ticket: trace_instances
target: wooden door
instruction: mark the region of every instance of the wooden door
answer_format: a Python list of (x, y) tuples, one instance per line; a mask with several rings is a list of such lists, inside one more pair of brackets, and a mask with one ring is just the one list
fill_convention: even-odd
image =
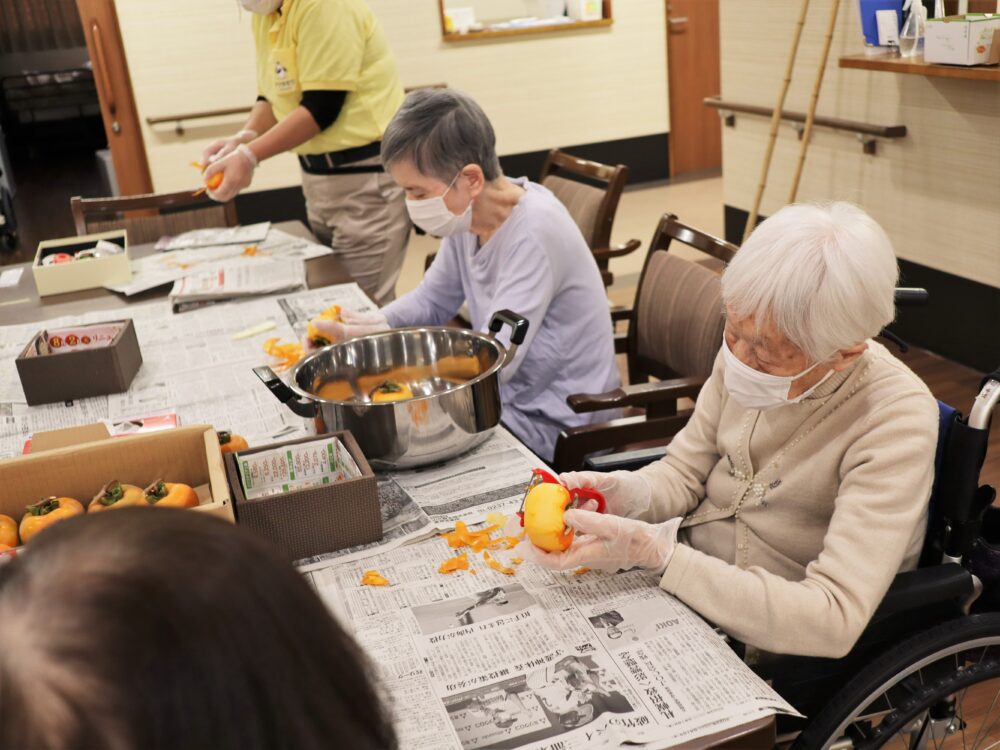
[(666, 7), (670, 120), (669, 143), (671, 176), (721, 167), (721, 124), (717, 112), (703, 105), (704, 97), (720, 95), (719, 0), (667, 0)]
[(152, 193), (153, 187), (140, 126), (133, 96), (132, 86), (116, 12), (114, 0), (76, 0), (82, 22), (99, 98), (105, 129), (121, 195), (134, 195)]

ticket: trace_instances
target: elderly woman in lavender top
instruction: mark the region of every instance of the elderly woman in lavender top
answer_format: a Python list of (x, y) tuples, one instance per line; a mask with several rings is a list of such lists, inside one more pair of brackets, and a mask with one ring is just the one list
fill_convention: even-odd
[(382, 160), (392, 177), (406, 191), (408, 211), (415, 224), (432, 235), (443, 238), (441, 249), (419, 286), (374, 314), (360, 316), (344, 311), (343, 322), (313, 321), (332, 341), (394, 327), (446, 324), (467, 301), (472, 327), (484, 331), (493, 312), (507, 308), (529, 319), (529, 332), (513, 363), (500, 372), (504, 424), (537, 454), (551, 460), (559, 430), (608, 416), (574, 414), (565, 401), (572, 393), (609, 391), (619, 385), (610, 320), (602, 280), (590, 250), (567, 210), (547, 189), (524, 178), (508, 178), (501, 172), (492, 125), (480, 107), (469, 97), (455, 90), (420, 90), (410, 95), (386, 130), (382, 143)]

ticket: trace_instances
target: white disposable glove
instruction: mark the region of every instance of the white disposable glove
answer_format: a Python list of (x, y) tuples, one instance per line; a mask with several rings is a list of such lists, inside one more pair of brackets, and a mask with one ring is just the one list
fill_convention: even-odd
[[(606, 503), (606, 513), (635, 519), (649, 509), (651, 502), (651, 490), (647, 481), (640, 475), (626, 471), (607, 472), (569, 472), (560, 474), (558, 478), (568, 489), (587, 488), (596, 490), (605, 496)], [(584, 509), (592, 509), (597, 506), (584, 505)]]
[(207, 166), (235, 151), (239, 144), (244, 143), (248, 143), (258, 137), (258, 133), (250, 129), (243, 129), (233, 136), (216, 140), (203, 150), (202, 154), (201, 163)]
[(676, 547), (677, 532), (683, 519), (678, 517), (664, 523), (652, 524), (632, 519), (581, 510), (569, 509), (564, 514), (565, 523), (576, 531), (572, 544), (565, 552), (547, 552), (535, 546), (526, 538), (514, 549), (521, 557), (553, 570), (562, 571), (585, 566), (611, 571), (641, 567), (660, 575), (664, 572)]
[(250, 185), (258, 162), (256, 157), (246, 144), (239, 144), (234, 151), (209, 165), (203, 172), (203, 178), (206, 182), (214, 175), (221, 172), (224, 176), (221, 184), (216, 189), (207, 191), (209, 197), (221, 203), (227, 202), (233, 198), (241, 191)]
[[(391, 328), (385, 315), (379, 310), (359, 313), (343, 308), (340, 321), (319, 318), (315, 318), (310, 322), (320, 333), (332, 343), (337, 343), (347, 339), (387, 330)], [(306, 344), (307, 350), (315, 350), (315, 346), (307, 340)]]

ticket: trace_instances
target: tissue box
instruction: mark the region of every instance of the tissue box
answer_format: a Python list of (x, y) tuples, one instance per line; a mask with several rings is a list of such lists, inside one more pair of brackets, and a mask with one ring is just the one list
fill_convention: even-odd
[(929, 19), (926, 23), (924, 57), (925, 62), (951, 64), (968, 66), (1000, 63), (1000, 48), (994, 47), (995, 34), (1000, 28), (1000, 14), (968, 14), (964, 16), (949, 16), (937, 19)]
[[(142, 362), (142, 358), (132, 319), (65, 328), (58, 336), (49, 337), (48, 351), (42, 345), (45, 339), (45, 330), (36, 334), (17, 358), (15, 363), (28, 405), (34, 405), (66, 401), (127, 391)], [(93, 333), (94, 342), (89, 341), (89, 332)]]
[[(101, 287), (111, 285), (128, 283), (132, 277), (126, 232), (121, 230), (39, 242), (32, 269), (39, 297)], [(124, 252), (115, 255), (71, 261), (47, 266), (41, 263), (47, 256), (62, 253), (71, 254), (94, 247), (100, 239), (122, 246)]]
[[(235, 454), (225, 454), (226, 471), (233, 500), (237, 524), (248, 527), (273, 542), (291, 562), (346, 548), (379, 541), (384, 534), (376, 479), (352, 434), (348, 430), (328, 434), (255, 447)], [(360, 476), (317, 486), (254, 498), (247, 498), (240, 475), (242, 459), (264, 451), (318, 441), (338, 437), (360, 470)]]

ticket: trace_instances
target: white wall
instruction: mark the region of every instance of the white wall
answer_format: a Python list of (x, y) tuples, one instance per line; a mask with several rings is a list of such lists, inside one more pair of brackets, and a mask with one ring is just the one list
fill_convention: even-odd
[[(877, 155), (865, 155), (853, 135), (816, 128), (798, 195), (799, 201), (843, 199), (858, 203), (876, 218), (888, 232), (900, 257), (929, 267), (1000, 287), (1000, 87), (993, 83), (838, 68), (838, 57), (863, 52), (856, 2), (843, 2), (819, 101), (818, 114), (884, 125), (906, 125), (909, 135), (897, 141), (879, 141)], [(722, 92), (723, 99), (773, 107), (783, 77), (799, 0), (776, 0), (754, 3), (754, 11), (748, 14), (745, 0), (721, 0)], [(724, 195), (726, 204), (748, 210), (753, 202), (769, 128), (768, 119), (737, 115), (736, 128), (724, 128)], [(813, 0), (785, 108), (806, 112), (829, 14), (830, 0)], [(782, 126), (761, 211), (764, 216), (775, 212), (786, 201), (800, 145), (790, 124)]]
[[(472, 94), (489, 114), (497, 132), (501, 155), (662, 133), (668, 130), (664, 0), (620, 0), (614, 4), (614, 24), (608, 28), (476, 42), (443, 43), (437, 3), (432, 0), (369, 0), (381, 20), (407, 86), (444, 83)], [(240, 16), (230, 0), (174, 0), (169, 3), (151, 3), (146, 0), (116, 0), (155, 191), (185, 190), (198, 182), (189, 164), (212, 138), (236, 131), (243, 121), (239, 116), (188, 124), (185, 136), (176, 136), (171, 125), (145, 126), (145, 117), (250, 105), (255, 97), (253, 53), (249, 15)], [(266, 163), (255, 177), (254, 190), (299, 184), (298, 168), (292, 158), (284, 155)]]

